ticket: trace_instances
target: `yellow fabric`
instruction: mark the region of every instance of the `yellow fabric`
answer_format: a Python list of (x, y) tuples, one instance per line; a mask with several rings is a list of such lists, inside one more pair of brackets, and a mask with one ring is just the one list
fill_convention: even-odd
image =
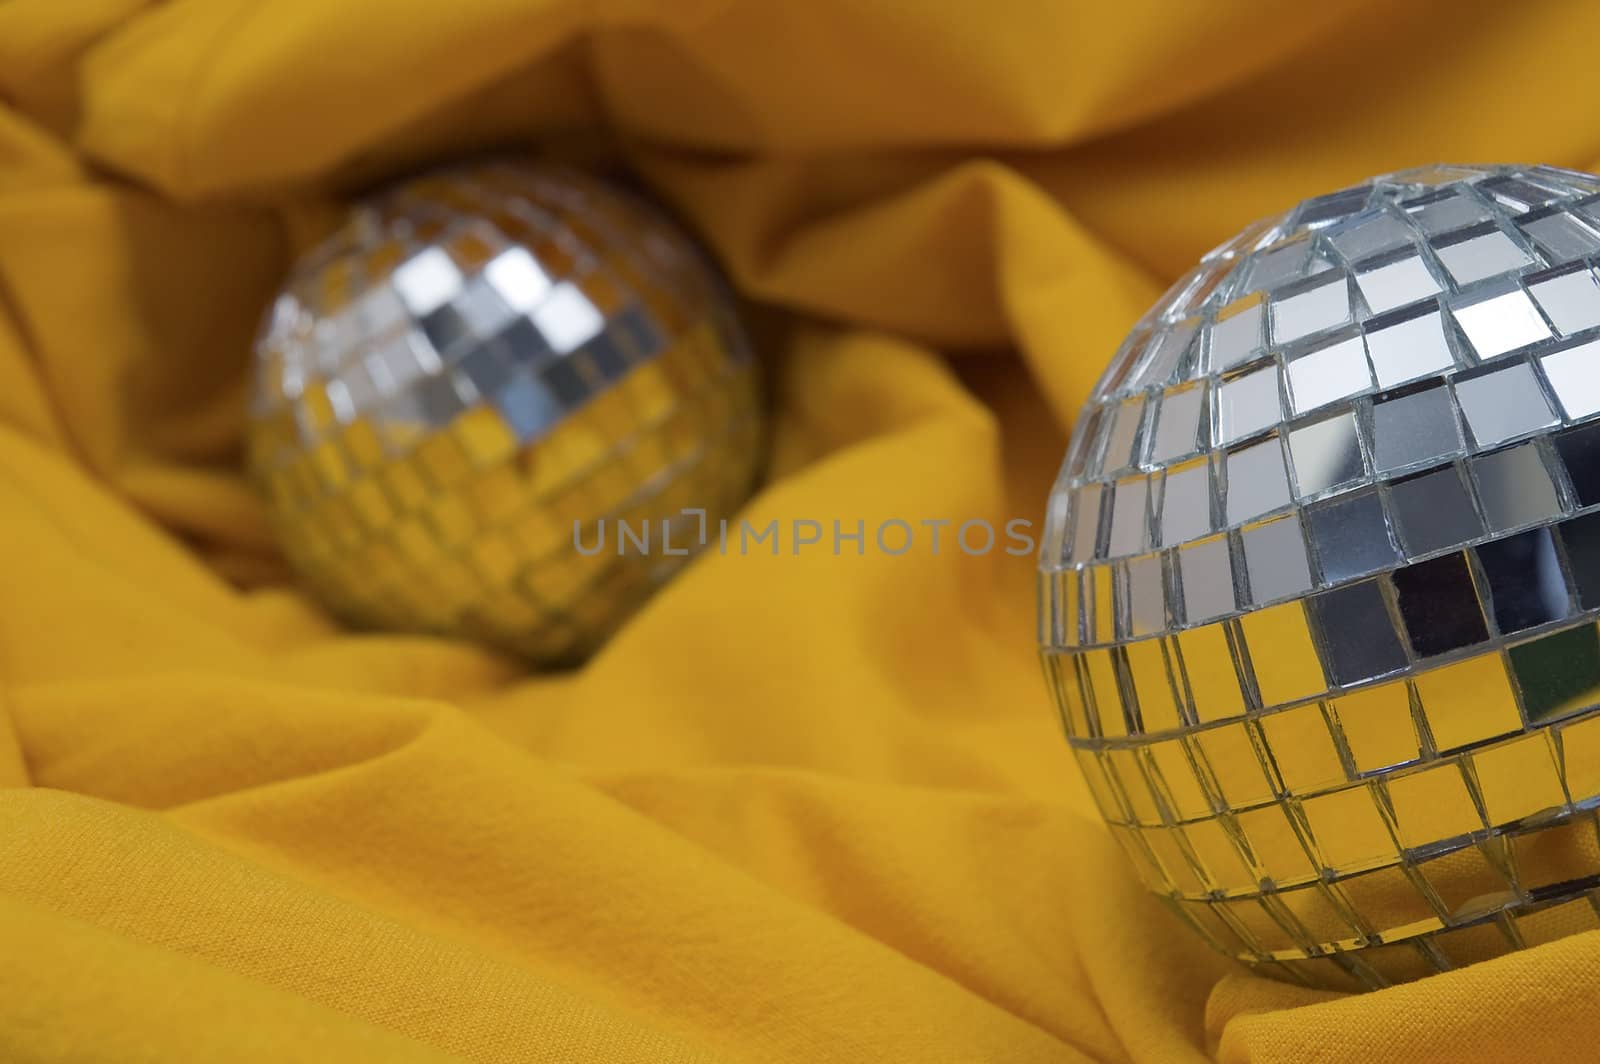
[(1401, 989), (1348, 999), (1266, 983), (1211, 955), (1141, 891), (1097, 819), (1051, 713), (1033, 656), (1031, 558), (932, 552), (709, 557), (694, 565), (582, 673), (540, 679), (462, 644), (343, 634), (290, 586), (238, 464), (249, 336), (287, 257), (336, 219), (339, 197), (382, 175), (482, 146), (524, 143), (625, 160), (706, 237), (758, 312), (778, 410), (768, 486), (748, 507), (752, 522), (1038, 518), (1071, 416), (1119, 337), (1168, 280), (1250, 218), (1375, 172), (1434, 161), (1600, 162), (1600, 100), (1591, 83), (1600, 8), (1584, 3), (974, 3), (969, 0), (277, 0), (9, 0), (0, 10), (0, 708), (0, 1060), (943, 1061), (1435, 1061), (1585, 1058), (1596, 1044), (1600, 937), (1586, 935)]

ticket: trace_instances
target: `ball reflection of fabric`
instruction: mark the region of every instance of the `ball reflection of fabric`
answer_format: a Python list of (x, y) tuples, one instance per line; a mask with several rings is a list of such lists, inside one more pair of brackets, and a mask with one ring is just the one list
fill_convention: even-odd
[[(588, 654), (680, 564), (702, 524), (684, 509), (704, 509), (710, 523), (738, 508), (753, 481), (759, 431), (755, 367), (723, 289), (688, 240), (655, 211), (607, 184), (565, 169), (498, 161), (446, 170), (401, 184), (357, 209), (346, 225), (295, 267), (258, 339), (250, 457), (268, 498), (283, 548), (312, 590), (337, 612), (364, 626), (471, 636), (547, 664)], [(598, 552), (600, 520), (611, 525)]]
[(1040, 569), (1043, 661), (1073, 750), (1107, 821), (1147, 884), (1215, 946), (1280, 978), (1347, 989), (1384, 986), (1600, 926), (1600, 628), (1600, 178), (1544, 167), (1441, 167), (1396, 174), (1312, 200), (1252, 226), (1202, 259), (1135, 327), (1086, 404), (1050, 505)]

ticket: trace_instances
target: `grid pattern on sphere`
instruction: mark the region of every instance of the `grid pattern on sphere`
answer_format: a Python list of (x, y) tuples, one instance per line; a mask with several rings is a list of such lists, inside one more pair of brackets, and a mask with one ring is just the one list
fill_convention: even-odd
[[(362, 625), (477, 636), (542, 662), (577, 658), (591, 649), (680, 564), (700, 525), (682, 510), (704, 507), (711, 522), (736, 510), (753, 480), (759, 433), (756, 368), (718, 282), (693, 248), (654, 212), (613, 188), (567, 170), (506, 162), (461, 168), (416, 179), (357, 209), (349, 223), (297, 265), (258, 339), (251, 441), (251, 465), (267, 491), (286, 553), (330, 606)], [(614, 531), (597, 554), (574, 549), (574, 522), (592, 548), (602, 519), (652, 529), (655, 543), (618, 553)], [(670, 553), (660, 540), (663, 520), (676, 530)]]
[(1258, 223), (1204, 258), (1133, 330), (1085, 407), (1050, 504), (1040, 570), (1040, 638), (1044, 668), (1076, 756), (1107, 820), (1149, 885), (1220, 949), (1291, 979), (1322, 986), (1382, 986), (1600, 924), (1600, 622), (1600, 178), (1543, 167), (1443, 167), (1382, 177)]

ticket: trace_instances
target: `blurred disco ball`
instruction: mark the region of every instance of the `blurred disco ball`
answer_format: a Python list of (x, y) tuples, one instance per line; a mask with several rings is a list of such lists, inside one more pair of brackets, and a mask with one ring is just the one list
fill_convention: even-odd
[(356, 209), (348, 223), (295, 267), (259, 336), (249, 461), (267, 496), (281, 544), (312, 590), (336, 612), (363, 626), (473, 637), (545, 664), (581, 659), (615, 629), (700, 544), (702, 529), (737, 510), (752, 485), (761, 417), (754, 362), (721, 284), (685, 236), (658, 213), (613, 187), (564, 168), (500, 161), (445, 170), (400, 185)]
[(1281, 978), (1346, 989), (1385, 986), (1599, 926), (1600, 605), (1600, 178), (1544, 167), (1444, 167), (1400, 173), (1312, 200), (1256, 224), (1208, 255), (1135, 326), (1086, 404), (1050, 503), (1041, 564), (1041, 655), (1070, 743), (1106, 820), (1150, 888), (1216, 947)]

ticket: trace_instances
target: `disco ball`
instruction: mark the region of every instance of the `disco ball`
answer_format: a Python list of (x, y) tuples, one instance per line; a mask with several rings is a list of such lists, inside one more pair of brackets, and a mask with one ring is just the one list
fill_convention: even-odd
[(685, 237), (655, 211), (610, 185), (563, 168), (499, 161), (446, 170), (405, 182), (356, 209), (347, 224), (296, 266), (260, 331), (249, 452), (284, 550), (314, 592), (335, 611), (361, 626), (470, 636), (545, 664), (578, 660), (592, 650), (705, 540), (704, 530), (739, 507), (753, 482), (760, 425), (755, 366), (720, 283)]
[(1551, 168), (1494, 166), (1410, 170), (1317, 198), (1256, 224), (1208, 255), (1135, 326), (1085, 406), (1049, 507), (1040, 571), (1042, 661), (1074, 753), (1107, 822), (1146, 884), (1217, 948), (1280, 978), (1348, 990), (1389, 985), (1600, 926), (1600, 711), (1600, 286), (1600, 178)]

